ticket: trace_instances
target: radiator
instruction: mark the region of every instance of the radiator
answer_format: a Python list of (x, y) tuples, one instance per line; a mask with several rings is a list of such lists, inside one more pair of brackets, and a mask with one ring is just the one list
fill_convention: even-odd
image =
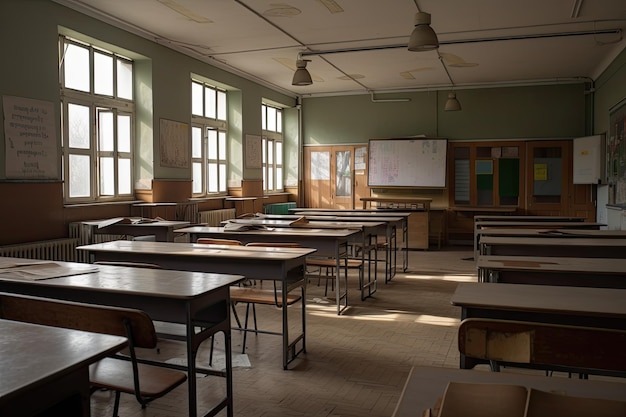
[(220, 209), (204, 211), (199, 211), (199, 222), (202, 223), (207, 224), (207, 226), (220, 226), (222, 221), (232, 219), (236, 217), (236, 210), (233, 208), (229, 209)]
[(0, 246), (0, 256), (35, 259), (62, 261), (77, 261), (77, 255), (76, 247), (78, 243), (78, 239), (74, 238), (62, 238), (52, 240), (31, 242), (19, 244)]

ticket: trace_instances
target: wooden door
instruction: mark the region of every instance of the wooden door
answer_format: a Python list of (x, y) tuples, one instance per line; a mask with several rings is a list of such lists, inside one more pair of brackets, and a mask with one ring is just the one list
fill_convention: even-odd
[(586, 217), (589, 221), (595, 221), (595, 199), (593, 195), (593, 189), (591, 185), (573, 184), (572, 149), (573, 141), (533, 141), (527, 143), (526, 159), (527, 163), (526, 199), (527, 203), (526, 214), (537, 215), (553, 215)]
[(367, 185), (367, 146), (330, 146), (326, 147), (311, 147), (305, 148), (304, 163), (305, 172), (304, 185), (304, 202), (306, 207), (323, 208), (354, 209), (359, 204), (361, 196), (369, 196), (369, 189)]

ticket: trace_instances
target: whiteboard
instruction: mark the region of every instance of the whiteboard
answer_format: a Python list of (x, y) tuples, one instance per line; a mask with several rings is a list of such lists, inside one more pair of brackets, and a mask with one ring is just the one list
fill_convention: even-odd
[(370, 139), (369, 144), (368, 187), (421, 187), (442, 188), (446, 187), (446, 158), (447, 140), (443, 139), (413, 138), (405, 139)]
[(605, 156), (604, 135), (587, 136), (573, 139), (573, 167), (574, 175), (573, 184), (606, 184), (605, 173), (605, 168), (603, 164)]

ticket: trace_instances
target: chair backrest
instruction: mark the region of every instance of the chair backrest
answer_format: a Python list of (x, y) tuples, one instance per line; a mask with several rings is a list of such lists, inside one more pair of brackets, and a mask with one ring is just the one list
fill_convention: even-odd
[(140, 310), (108, 306), (103, 306), (14, 294), (0, 293), (0, 318), (31, 323), (127, 337), (135, 347), (150, 348), (156, 347), (157, 338), (153, 322), (147, 314)]
[(463, 321), (459, 327), (458, 340), (459, 351), (468, 357), (502, 362), (570, 368), (575, 372), (581, 369), (586, 373), (591, 373), (595, 370), (621, 372), (626, 372), (626, 331), (619, 330), (529, 322), (471, 318)]
[(209, 244), (230, 245), (242, 245), (244, 244), (240, 241), (233, 239), (210, 238), (209, 238), (198, 238), (196, 242), (196, 243), (201, 244)]

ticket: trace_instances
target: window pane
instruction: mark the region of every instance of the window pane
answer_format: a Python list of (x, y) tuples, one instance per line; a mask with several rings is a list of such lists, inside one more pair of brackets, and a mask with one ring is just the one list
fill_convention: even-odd
[(118, 115), (118, 152), (131, 152), (131, 119), (130, 115)]
[(271, 165), (273, 165), (274, 161), (274, 141), (268, 141), (267, 153), (267, 163)]
[(70, 103), (68, 106), (68, 143), (70, 148), (90, 149), (90, 116), (89, 118), (90, 111), (89, 107)]
[(276, 141), (275, 144), (275, 156), (276, 164), (281, 165), (283, 164), (282, 145), (282, 142), (278, 141)]
[(114, 161), (112, 157), (100, 157), (100, 195), (111, 196), (115, 194), (115, 185), (114, 180), (115, 176), (114, 167)]
[(69, 195), (71, 198), (82, 197), (90, 197), (90, 183), (91, 179), (90, 174), (90, 157), (86, 155), (69, 155)]
[(99, 147), (99, 151), (110, 152), (114, 150), (114, 140), (113, 115), (110, 111), (102, 111), (98, 113), (98, 125)]
[(117, 63), (117, 96), (124, 99), (133, 100), (133, 67), (132, 62), (126, 61), (118, 58)]
[(131, 162), (130, 158), (118, 158), (118, 193), (121, 195), (127, 195), (131, 194), (132, 177), (131, 174)]
[(277, 113), (276, 127), (276, 131), (280, 133), (282, 132), (282, 110), (278, 110)]
[(222, 91), (218, 91), (217, 94), (217, 119), (220, 120), (226, 120), (227, 109), (226, 108), (226, 93)]
[(217, 130), (208, 130), (208, 156), (207, 154), (208, 159), (212, 160), (216, 160), (217, 159), (218, 151)]
[(202, 163), (192, 163), (192, 193), (197, 194), (202, 192)]
[(66, 44), (65, 54), (63, 63), (64, 65), (64, 77), (65, 87), (87, 92), (90, 92), (90, 80), (89, 51), (87, 48), (82, 47), (72, 44)]
[(219, 167), (219, 175), (220, 173), (219, 180), (219, 191), (221, 192), (225, 192), (226, 190), (226, 164), (220, 164)]
[(277, 167), (276, 170), (276, 185), (275, 189), (278, 190), (283, 190), (282, 167)]
[(216, 119), (216, 90), (209, 88), (205, 88), (205, 117)]
[(263, 182), (263, 190), (268, 190), (267, 177), (267, 170), (265, 167), (263, 170), (263, 174), (262, 178)]
[(265, 164), (267, 163), (267, 149), (266, 151), (267, 145), (267, 140), (264, 136), (262, 139), (262, 163)]
[(263, 105), (262, 106), (262, 130), (267, 130), (267, 118), (266, 114), (267, 110), (267, 106)]
[(192, 127), (192, 158), (202, 158), (202, 129), (198, 127)]
[(218, 192), (218, 169), (217, 164), (213, 163), (209, 163), (207, 169), (207, 192)]
[(221, 161), (226, 159), (226, 132), (220, 130), (219, 135), (219, 140), (218, 149), (219, 153), (218, 157)]
[(267, 172), (267, 190), (273, 190), (274, 188), (274, 182), (273, 184), (274, 179), (273, 175), (273, 171), (272, 169), (268, 169)]
[(276, 109), (268, 106), (267, 111), (267, 130), (276, 132)]
[(110, 96), (113, 96), (113, 56), (102, 54), (102, 53), (94, 52), (94, 93)]
[(200, 83), (192, 82), (192, 114), (200, 116), (203, 116), (203, 87)]

